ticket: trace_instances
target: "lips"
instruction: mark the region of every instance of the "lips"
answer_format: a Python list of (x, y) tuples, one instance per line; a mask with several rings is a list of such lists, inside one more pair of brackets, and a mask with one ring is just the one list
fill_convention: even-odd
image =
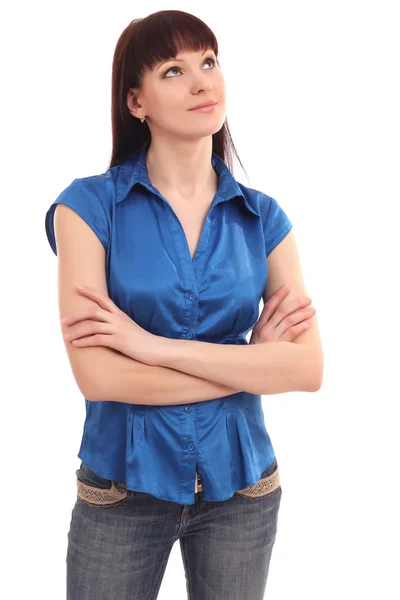
[(204, 107), (214, 105), (217, 103), (213, 101), (207, 101), (209, 102), (204, 102), (199, 104), (195, 106), (188, 110), (195, 110), (195, 109)]

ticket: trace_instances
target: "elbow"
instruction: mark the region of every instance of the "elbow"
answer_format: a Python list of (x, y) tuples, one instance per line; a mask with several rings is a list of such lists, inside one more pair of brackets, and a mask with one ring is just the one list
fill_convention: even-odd
[[(100, 369), (97, 365), (95, 369), (91, 368), (89, 373), (85, 374), (84, 381), (82, 381), (81, 390), (86, 399), (92, 402), (103, 402), (112, 400), (113, 401), (125, 401), (123, 400), (119, 400), (119, 390), (116, 383), (122, 378), (116, 376), (107, 368)], [(114, 363), (111, 368), (115, 368)]]
[(84, 385), (80, 384), (78, 384), (78, 386), (84, 398), (92, 402), (95, 402), (100, 401), (100, 397), (98, 391), (93, 385), (88, 385), (86, 382)]
[(308, 359), (306, 366), (303, 371), (303, 373), (308, 373), (307, 379), (304, 386), (303, 390), (310, 392), (316, 392), (320, 390), (322, 386), (323, 382), (324, 360), (323, 355), (319, 355), (317, 358), (314, 353), (309, 361)]
[(320, 390), (322, 386), (323, 382), (323, 364), (319, 369), (315, 369), (315, 366), (314, 366), (312, 375), (309, 379), (309, 383), (310, 383), (308, 391), (311, 392), (316, 392)]
[(92, 402), (102, 401), (106, 399), (109, 392), (110, 384), (112, 380), (109, 374), (108, 366), (110, 359), (110, 354), (105, 347), (95, 346), (83, 348), (73, 348), (77, 351), (70, 354), (70, 362), (75, 380), (84, 398)]
[(92, 402), (96, 402), (101, 400), (100, 393), (97, 386), (94, 385), (92, 381), (90, 381), (88, 377), (75, 376), (75, 380), (84, 398)]
[(297, 384), (289, 391), (312, 392), (317, 392), (322, 386), (322, 379), (317, 377), (315, 374), (308, 374), (305, 377), (304, 372), (298, 377)]
[(110, 388), (110, 381), (105, 372), (101, 376), (97, 369), (95, 373), (91, 372), (86, 379), (84, 384), (82, 386), (82, 390), (85, 392), (84, 395), (86, 399), (92, 402), (99, 402), (109, 400), (113, 395)]
[(323, 380), (322, 374), (320, 377), (318, 377), (314, 376), (312, 380), (311, 379), (310, 384), (307, 391), (312, 392), (316, 392), (320, 390), (322, 386)]
[(101, 399), (97, 392), (92, 388), (91, 388), (88, 390), (83, 394), (85, 398), (86, 399), (92, 402), (96, 402), (101, 401)]

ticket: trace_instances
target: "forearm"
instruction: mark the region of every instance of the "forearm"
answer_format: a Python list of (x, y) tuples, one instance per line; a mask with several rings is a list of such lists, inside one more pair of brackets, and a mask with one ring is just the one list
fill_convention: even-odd
[(317, 363), (308, 349), (300, 344), (280, 341), (248, 345), (229, 345), (195, 341), (170, 339), (165, 339), (156, 360), (160, 366), (178, 369), (183, 372), (212, 381), (256, 394), (275, 394), (296, 391), (313, 391), (317, 389), (320, 375)]
[(225, 385), (179, 371), (172, 368), (160, 366), (151, 366), (132, 359), (116, 351), (107, 354), (107, 360), (98, 371), (99, 375), (97, 379), (98, 383), (92, 396), (92, 401), (112, 401), (133, 404), (162, 405), (172, 405), (187, 404), (205, 401), (234, 394), (242, 390), (229, 387)]

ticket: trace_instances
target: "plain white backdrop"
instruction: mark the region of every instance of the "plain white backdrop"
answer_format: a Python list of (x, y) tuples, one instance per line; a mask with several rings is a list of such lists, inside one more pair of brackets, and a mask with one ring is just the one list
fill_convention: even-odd
[[(8, 600), (35, 597), (54, 600), (65, 598), (65, 566), (68, 528), (76, 495), (75, 471), (80, 463), (77, 454), (83, 430), (85, 403), (72, 375), (61, 334), (57, 301), (57, 260), (47, 241), (44, 224), (46, 210), (72, 179), (105, 172), (111, 152), (111, 65), (116, 42), (130, 20), (163, 9), (181, 9), (201, 17), (214, 31), (220, 44), (220, 64), (226, 80), (228, 120), (236, 148), (250, 179), (237, 166), (236, 179), (277, 199), (293, 223), (308, 293), (313, 300), (325, 353), (324, 386), (317, 392), (263, 396), (265, 420), (279, 464), (283, 494), (265, 598), (270, 600), (399, 599), (399, 522), (399, 265), (398, 211), (400, 199), (399, 24), (394, 2), (290, 0), (239, 3), (187, 2), (20, 2), (2, 9), (1, 178), (1, 295), (2, 305), (1, 532), (3, 551), (2, 596)], [(158, 599), (186, 600), (186, 584), (178, 541), (172, 550)]]

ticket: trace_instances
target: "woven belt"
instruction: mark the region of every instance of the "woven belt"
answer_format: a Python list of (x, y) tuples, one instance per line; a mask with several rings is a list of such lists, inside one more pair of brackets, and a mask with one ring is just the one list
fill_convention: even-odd
[(125, 487), (118, 486), (114, 480), (110, 489), (102, 489), (85, 484), (78, 479), (77, 480), (77, 494), (80, 499), (89, 503), (100, 505), (106, 505), (123, 500), (127, 495), (127, 491)]
[(235, 493), (248, 497), (259, 497), (264, 496), (270, 493), (276, 489), (280, 486), (280, 482), (279, 469), (277, 468), (275, 472), (268, 476), (264, 478), (262, 478), (254, 484), (248, 487), (238, 491)]
[[(77, 494), (80, 499), (87, 502), (101, 505), (105, 505), (120, 501), (126, 498), (127, 494), (126, 487), (118, 485), (113, 481), (110, 489), (101, 489), (87, 485), (76, 478), (77, 488)], [(254, 484), (234, 493), (248, 497), (259, 497), (264, 496), (270, 493), (280, 486), (279, 468), (269, 476), (262, 478)], [(195, 487), (195, 493), (202, 492), (203, 488), (201, 483), (199, 474), (196, 472)]]
[[(268, 476), (264, 478), (262, 478), (254, 484), (236, 492), (237, 494), (248, 497), (261, 497), (267, 495), (276, 489), (280, 486), (280, 481), (279, 468), (277, 468), (275, 472)], [(198, 473), (196, 473), (195, 488), (195, 493), (199, 492), (203, 490), (202, 485), (200, 482), (200, 477)]]

